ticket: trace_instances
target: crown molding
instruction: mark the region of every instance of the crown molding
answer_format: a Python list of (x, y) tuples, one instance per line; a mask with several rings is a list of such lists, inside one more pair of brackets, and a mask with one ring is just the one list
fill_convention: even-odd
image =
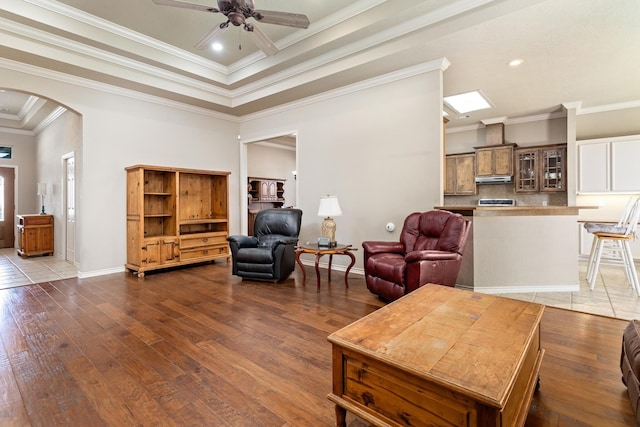
[(247, 115), (241, 117), (241, 122), (262, 118), (310, 105), (326, 100), (342, 96), (407, 78), (434, 71), (444, 71), (451, 64), (446, 58), (441, 58), (389, 73), (336, 89), (295, 101)]
[[(165, 98), (146, 94), (132, 90), (71, 75), (2, 58), (0, 58), (0, 68), (5, 68), (14, 71), (29, 74), (35, 76), (99, 91), (155, 104), (176, 109), (234, 122), (239, 122), (239, 119), (235, 116), (175, 101), (169, 100)], [(52, 99), (57, 102), (61, 102), (60, 100)]]
[[(311, 24), (304, 32), (295, 32), (277, 41), (275, 44), (279, 49), (285, 49), (341, 23), (385, 2), (387, 0), (361, 0), (351, 2), (350, 4), (340, 9), (340, 11)], [(229, 65), (228, 70), (229, 74), (233, 74), (254, 64), (266, 57), (262, 52), (259, 51)]]
[[(225, 106), (230, 106), (232, 94), (231, 90), (225, 89), (152, 66), (118, 55), (57, 36), (0, 18), (0, 33), (5, 32), (7, 40), (11, 38), (11, 34), (20, 35), (18, 39), (13, 39), (16, 49), (36, 54), (57, 61), (64, 61), (97, 72), (110, 74), (139, 84), (150, 85), (168, 90), (172, 90), (181, 94), (218, 103)], [(34, 45), (32, 39), (41, 42)]]
[(0, 127), (0, 134), (13, 134), (27, 136), (35, 136), (35, 132), (26, 130), (11, 128), (5, 127)]
[(175, 47), (171, 45), (137, 32), (84, 12), (62, 3), (50, 0), (23, 0), (26, 2), (56, 14), (115, 35), (122, 38), (138, 43), (164, 53), (198, 65), (216, 72), (227, 75), (229, 74), (228, 68), (216, 62)]
[(578, 108), (577, 115), (583, 115), (614, 111), (617, 111), (627, 109), (640, 108), (640, 100), (630, 101), (621, 103), (609, 104), (597, 106), (590, 107)]
[(41, 132), (45, 129), (51, 124), (59, 117), (67, 111), (67, 109), (61, 106), (59, 106), (42, 121), (38, 125), (34, 130), (34, 134), (38, 135)]

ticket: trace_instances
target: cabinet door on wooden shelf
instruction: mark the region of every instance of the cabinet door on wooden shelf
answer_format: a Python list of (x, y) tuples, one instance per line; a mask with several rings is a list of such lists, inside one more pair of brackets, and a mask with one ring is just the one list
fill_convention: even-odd
[(515, 150), (516, 173), (515, 174), (515, 192), (522, 193), (539, 191), (539, 150), (523, 148)]
[(502, 144), (498, 146), (476, 147), (476, 176), (505, 176), (513, 174), (513, 152), (514, 144)]
[(475, 153), (465, 153), (463, 154), (447, 155), (445, 161), (446, 166), (445, 185), (445, 195), (472, 195), (476, 194), (475, 173)]
[(540, 182), (540, 190), (543, 192), (553, 192), (566, 191), (566, 146), (553, 146), (546, 148), (541, 147), (540, 150), (541, 163)]
[(177, 238), (154, 238), (150, 239), (145, 239), (141, 255), (141, 263), (147, 267), (157, 266), (167, 264), (177, 263), (179, 260), (179, 253), (178, 249)]

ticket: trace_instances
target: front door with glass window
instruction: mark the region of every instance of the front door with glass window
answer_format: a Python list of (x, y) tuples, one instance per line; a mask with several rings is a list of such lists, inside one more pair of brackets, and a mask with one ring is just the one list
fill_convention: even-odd
[(14, 192), (15, 168), (0, 168), (0, 248), (14, 248), (14, 242), (15, 223), (14, 219), (15, 215), (14, 208)]

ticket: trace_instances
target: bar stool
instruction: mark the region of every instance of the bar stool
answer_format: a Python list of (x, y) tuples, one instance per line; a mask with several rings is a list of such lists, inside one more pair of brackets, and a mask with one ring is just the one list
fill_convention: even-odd
[(585, 223), (585, 229), (594, 235), (594, 237), (587, 270), (587, 281), (590, 285), (590, 290), (594, 289), (596, 279), (601, 259), (602, 253), (605, 248), (609, 251), (620, 256), (625, 272), (627, 280), (631, 286), (637, 293), (640, 297), (640, 284), (634, 262), (629, 241), (636, 236), (637, 223), (640, 216), (640, 198), (630, 198), (626, 208), (620, 221), (616, 224)]

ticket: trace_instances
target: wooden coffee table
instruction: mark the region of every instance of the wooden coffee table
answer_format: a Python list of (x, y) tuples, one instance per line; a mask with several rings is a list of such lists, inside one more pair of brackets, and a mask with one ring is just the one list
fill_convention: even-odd
[(438, 425), (467, 426), (524, 426), (533, 394), (538, 384), (538, 375), (544, 352), (540, 345), (540, 320), (544, 309), (542, 305), (430, 284), (426, 285), (329, 336), (333, 351), (333, 391), (327, 397), (336, 404), (337, 426), (345, 426), (346, 410), (377, 426)]
[(315, 254), (315, 268), (317, 279), (317, 291), (320, 292), (320, 281), (319, 260), (324, 255), (329, 255), (328, 272), (328, 281), (331, 282), (331, 268), (333, 255), (345, 255), (349, 256), (351, 261), (345, 272), (345, 285), (348, 289), (348, 275), (355, 262), (355, 256), (350, 252), (358, 249), (352, 247), (352, 245), (337, 244), (336, 246), (329, 248), (322, 248), (317, 246), (317, 244), (307, 244), (296, 247), (296, 260), (302, 271), (303, 275), (303, 282), (306, 281), (306, 273), (303, 265), (300, 259), (300, 255), (303, 253)]

